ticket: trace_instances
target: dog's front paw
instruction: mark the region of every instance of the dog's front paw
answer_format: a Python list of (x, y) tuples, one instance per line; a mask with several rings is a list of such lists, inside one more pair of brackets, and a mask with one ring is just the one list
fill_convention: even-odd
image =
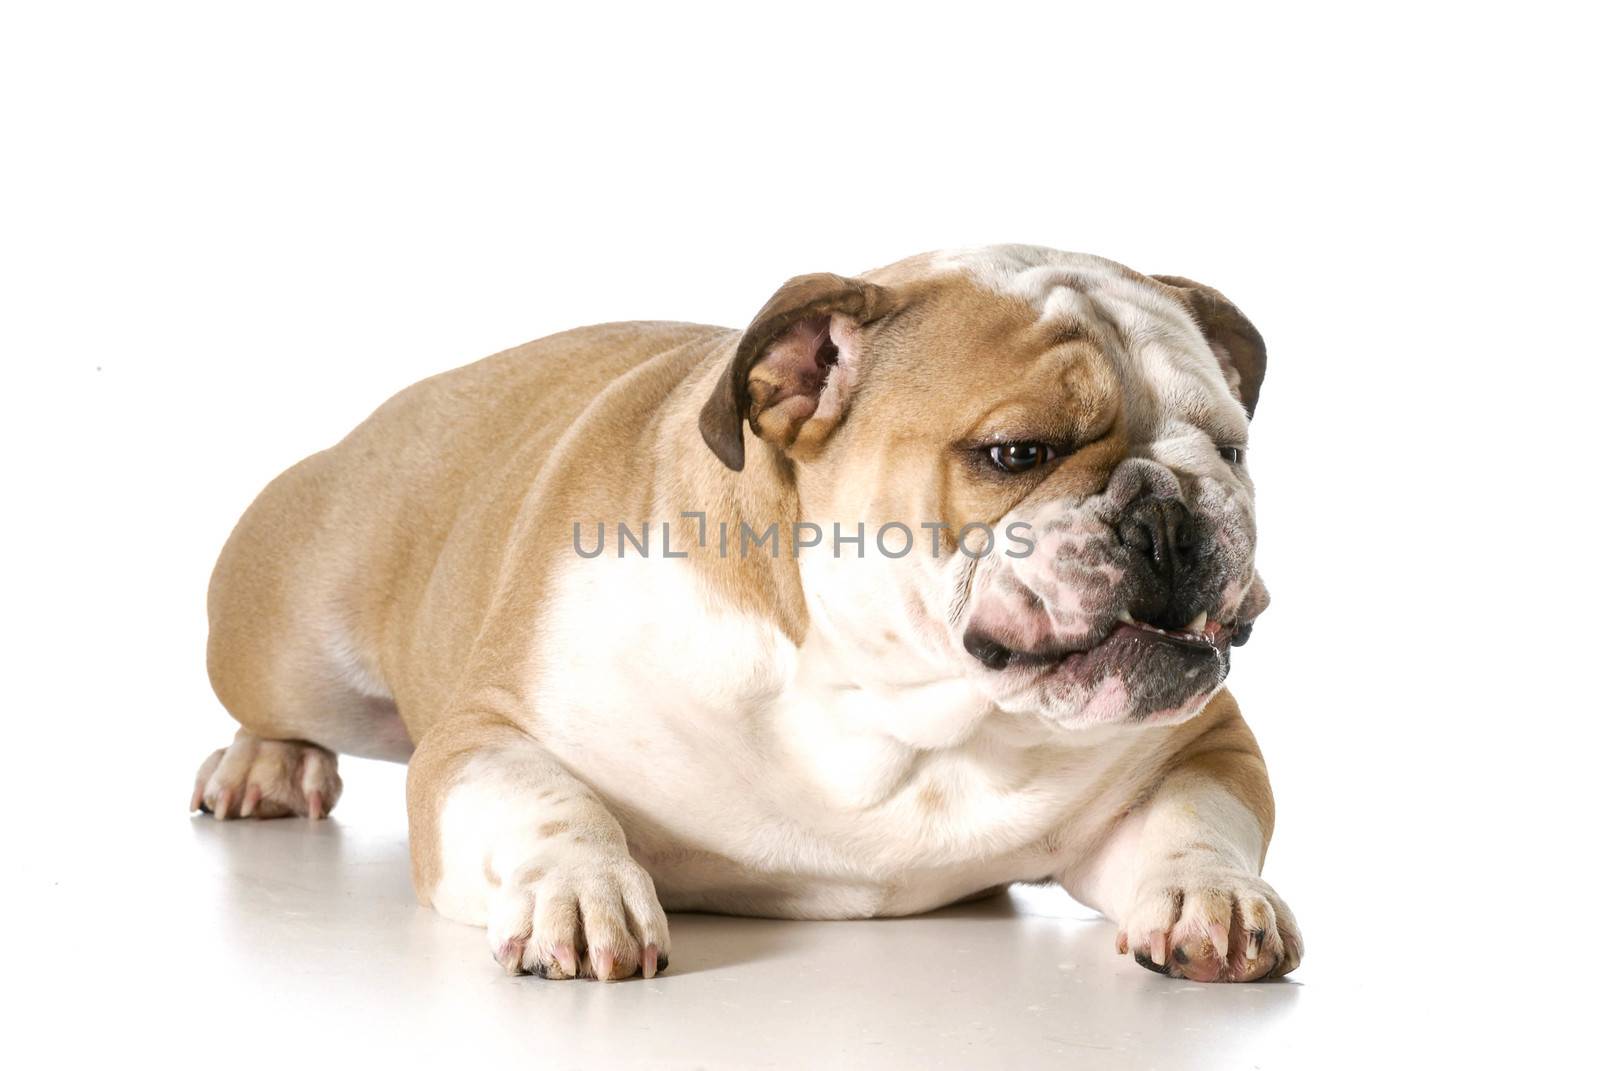
[(667, 921), (649, 874), (625, 853), (564, 850), (555, 857), (525, 866), (502, 880), (490, 874), (492, 891), (487, 931), (493, 956), (508, 973), (562, 979), (583, 976), (606, 980), (626, 978), (640, 972), (647, 979), (668, 966), (669, 939)]
[(1178, 861), (1172, 868), (1149, 876), (1142, 884), (1117, 937), (1118, 953), (1132, 952), (1139, 965), (1165, 975), (1199, 981), (1248, 981), (1285, 975), (1299, 966), (1303, 945), (1294, 916), (1268, 883), (1256, 876), (1224, 865)]

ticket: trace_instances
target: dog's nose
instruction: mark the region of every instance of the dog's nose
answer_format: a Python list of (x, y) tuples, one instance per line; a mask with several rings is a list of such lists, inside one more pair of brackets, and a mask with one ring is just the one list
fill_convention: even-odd
[(1117, 536), (1142, 576), (1134, 588), (1136, 594), (1129, 608), (1135, 618), (1166, 629), (1180, 629), (1201, 609), (1189, 606), (1185, 593), (1198, 558), (1198, 531), (1192, 515), (1181, 500), (1170, 496), (1147, 495), (1134, 502), (1126, 511), (1116, 527)]

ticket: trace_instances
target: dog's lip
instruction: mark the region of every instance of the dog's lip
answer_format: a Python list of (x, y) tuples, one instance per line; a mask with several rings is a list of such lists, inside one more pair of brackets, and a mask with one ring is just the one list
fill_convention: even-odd
[(1236, 625), (1227, 623), (1200, 615), (1191, 625), (1179, 630), (1163, 629), (1149, 623), (1135, 621), (1124, 613), (1118, 620), (1117, 624), (1095, 647), (1111, 641), (1120, 634), (1143, 634), (1150, 635), (1181, 646), (1216, 651), (1226, 647), (1236, 630)]
[(1238, 622), (1225, 622), (1207, 617), (1204, 623), (1192, 631), (1188, 628), (1176, 630), (1163, 629), (1148, 623), (1135, 621), (1124, 610), (1105, 634), (1087, 646), (1054, 647), (1033, 651), (1013, 651), (1005, 670), (1054, 672), (1119, 641), (1164, 643), (1194, 651), (1220, 655), (1243, 626)]

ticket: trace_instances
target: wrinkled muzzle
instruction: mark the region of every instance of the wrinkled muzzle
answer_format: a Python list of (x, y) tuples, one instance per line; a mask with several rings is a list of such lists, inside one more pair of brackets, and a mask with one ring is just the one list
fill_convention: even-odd
[(1102, 494), (1079, 500), (1056, 499), (1024, 504), (1002, 523), (1026, 523), (1034, 543), (1029, 554), (985, 558), (974, 575), (961, 641), (1006, 709), (1033, 707), (1059, 721), (1093, 723), (1192, 714), (1221, 685), (1229, 666), (1229, 646), (1242, 643), (1267, 598), (1253, 571), (1254, 527), (1249, 492), (1214, 479), (1179, 476), (1151, 460), (1130, 458), (1117, 467)]

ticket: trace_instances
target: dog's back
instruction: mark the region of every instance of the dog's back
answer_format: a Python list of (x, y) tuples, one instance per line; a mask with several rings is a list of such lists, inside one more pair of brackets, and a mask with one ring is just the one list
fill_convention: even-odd
[[(464, 663), (488, 602), (520, 508), (562, 435), (619, 379), (686, 342), (727, 335), (726, 329), (674, 323), (635, 322), (592, 326), (550, 336), (422, 381), (395, 394), (337, 445), (301, 461), (272, 481), (245, 512), (219, 557), (209, 591), (208, 667), (217, 696), (245, 728), (263, 737), (311, 741), (336, 752), (403, 760), (442, 702), (439, 685)], [(424, 650), (425, 673), (401, 653)], [(620, 425), (611, 431), (624, 436), (639, 429)]]

